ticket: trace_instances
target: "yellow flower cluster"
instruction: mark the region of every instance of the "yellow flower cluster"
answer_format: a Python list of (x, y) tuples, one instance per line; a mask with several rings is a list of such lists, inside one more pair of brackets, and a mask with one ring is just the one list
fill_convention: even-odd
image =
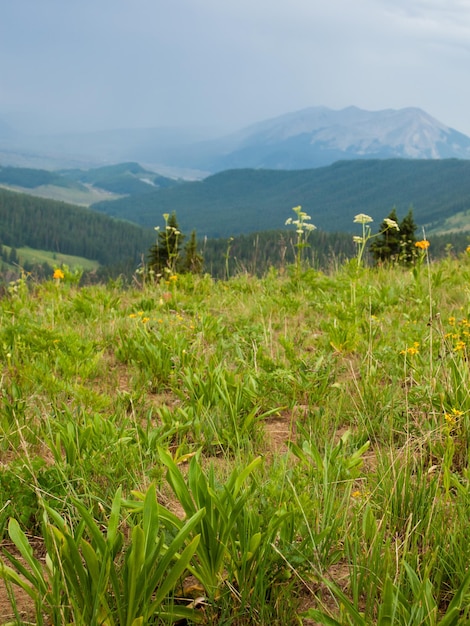
[(457, 321), (456, 316), (450, 316), (448, 319), (448, 324), (453, 330), (444, 335), (445, 339), (452, 339), (455, 343), (453, 349), (457, 352), (462, 352), (466, 350), (470, 335), (470, 323), (468, 319), (464, 318)]
[(424, 239), (425, 240), (418, 241), (415, 243), (415, 247), (419, 248), (419, 249), (424, 251), (428, 249), (430, 245), (430, 243), (429, 241)]
[(147, 323), (148, 322), (150, 318), (145, 316), (143, 311), (139, 311), (138, 313), (132, 313), (128, 316), (131, 318), (136, 318), (140, 317), (140, 318), (143, 323)]
[(452, 411), (450, 413), (446, 412), (444, 414), (444, 418), (448, 425), (451, 426), (455, 425), (457, 421), (457, 419), (463, 415), (463, 411), (453, 408), (452, 407)]
[(401, 356), (402, 355), (406, 355), (413, 356), (417, 354), (419, 354), (419, 346), (420, 346), (419, 342), (414, 342), (412, 346), (400, 351)]

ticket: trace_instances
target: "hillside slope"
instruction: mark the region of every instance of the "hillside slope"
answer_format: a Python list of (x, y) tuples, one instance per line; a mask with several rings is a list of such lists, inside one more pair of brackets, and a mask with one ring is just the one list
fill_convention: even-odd
[(147, 251), (154, 239), (154, 233), (135, 224), (110, 218), (91, 210), (63, 203), (0, 189), (0, 243), (9, 246), (20, 247), (27, 246), (34, 248), (75, 255), (98, 261), (102, 264), (109, 265), (139, 259), (142, 253)]
[(412, 204), (416, 221), (421, 226), (437, 228), (449, 217), (470, 208), (470, 160), (410, 160), (392, 159), (343, 161), (324, 168), (294, 171), (256, 170), (230, 170), (209, 177), (204, 180), (125, 199), (93, 205), (94, 209), (150, 227), (162, 223), (161, 214), (176, 211), (180, 225), (185, 232), (196, 228), (199, 236), (222, 237), (251, 232), (282, 228), (293, 206), (300, 205), (312, 216), (312, 221), (317, 227), (327, 231), (351, 231), (354, 214), (369, 213), (377, 221), (386, 216), (394, 206), (403, 215)]

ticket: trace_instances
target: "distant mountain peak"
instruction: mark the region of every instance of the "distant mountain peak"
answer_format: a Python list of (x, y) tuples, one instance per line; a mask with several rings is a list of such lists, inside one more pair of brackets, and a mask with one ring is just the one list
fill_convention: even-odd
[(229, 148), (223, 155), (216, 156), (211, 168), (218, 170), (236, 167), (273, 168), (280, 169), (299, 169), (327, 165), (339, 159), (374, 158), (423, 158), (428, 159), (453, 158), (470, 159), (470, 138), (440, 122), (421, 109), (415, 107), (370, 111), (351, 106), (338, 110), (317, 106), (286, 114), (251, 125), (230, 137)]

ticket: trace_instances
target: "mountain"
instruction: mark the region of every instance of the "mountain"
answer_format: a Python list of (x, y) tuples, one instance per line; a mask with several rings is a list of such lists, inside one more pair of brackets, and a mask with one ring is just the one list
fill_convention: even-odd
[(199, 158), (193, 158), (197, 151), (193, 145), (189, 160), (183, 161), (185, 165), (209, 170), (213, 172), (236, 168), (299, 169), (325, 166), (342, 159), (387, 158), (403, 158), (434, 159), (453, 158), (470, 159), (470, 138), (446, 126), (418, 108), (407, 108), (399, 110), (366, 111), (352, 106), (338, 111), (322, 107), (313, 107), (255, 124), (221, 140), (199, 144), (200, 150)]
[(470, 138), (438, 121), (419, 108), (389, 109), (377, 111), (368, 111), (352, 106), (336, 111), (325, 107), (313, 107), (256, 123), (229, 135), (211, 138), (199, 130), (170, 128), (126, 129), (90, 133), (42, 136), (15, 136), (5, 127), (3, 137), (0, 123), (0, 163), (13, 165), (46, 164), (40, 167), (62, 169), (71, 165), (59, 165), (61, 161), (69, 163), (78, 162), (81, 169), (130, 161), (142, 163), (149, 169), (170, 177), (200, 179), (210, 174), (233, 168), (282, 169), (303, 169), (326, 166), (343, 159), (387, 158), (440, 159), (449, 158), (470, 159)]
[(470, 210), (470, 160), (364, 159), (341, 161), (327, 167), (299, 170), (270, 170), (240, 169), (221, 172), (202, 180), (127, 198), (92, 205), (93, 209), (149, 227), (162, 224), (162, 214), (176, 211), (179, 223), (184, 233), (196, 229), (199, 237), (227, 237), (245, 233), (283, 228), (287, 217), (292, 217), (291, 207), (301, 205), (312, 217), (312, 222), (321, 230), (355, 232), (354, 215), (361, 213), (370, 214), (378, 224), (395, 206), (402, 217), (412, 205), (417, 225), (437, 229), (448, 218)]

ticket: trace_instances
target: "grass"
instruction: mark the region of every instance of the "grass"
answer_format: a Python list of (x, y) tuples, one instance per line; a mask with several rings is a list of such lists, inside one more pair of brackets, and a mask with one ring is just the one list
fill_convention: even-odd
[(7, 185), (3, 184), (0, 187), (11, 191), (15, 191), (32, 195), (39, 197), (65, 202), (75, 205), (83, 206), (87, 207), (95, 203), (110, 200), (115, 200), (121, 197), (117, 194), (103, 190), (94, 188), (91, 186), (81, 189), (74, 187), (64, 187), (52, 185), (42, 185), (33, 189), (24, 187)]
[(291, 275), (272, 271), (262, 279), (242, 274), (220, 282), (207, 277), (179, 276), (175, 282), (125, 289), (116, 284), (78, 287), (66, 277), (34, 285), (22, 277), (0, 302), (0, 352), (3, 365), (0, 394), (0, 534), (4, 548), (0, 571), (9, 591), (0, 606), (3, 623), (140, 625), (165, 623), (242, 624), (351, 624), (456, 625), (469, 623), (470, 385), (468, 358), (470, 347), (470, 257), (463, 256), (413, 268), (365, 268), (349, 262), (329, 274), (295, 268)]
[[(80, 268), (84, 270), (92, 270), (99, 267), (99, 262), (82, 257), (42, 250), (33, 249), (28, 247), (16, 248), (20, 266), (27, 264), (33, 265), (47, 263), (50, 267), (66, 265), (72, 269)], [(11, 247), (4, 245), (3, 247), (8, 255), (11, 249)]]

